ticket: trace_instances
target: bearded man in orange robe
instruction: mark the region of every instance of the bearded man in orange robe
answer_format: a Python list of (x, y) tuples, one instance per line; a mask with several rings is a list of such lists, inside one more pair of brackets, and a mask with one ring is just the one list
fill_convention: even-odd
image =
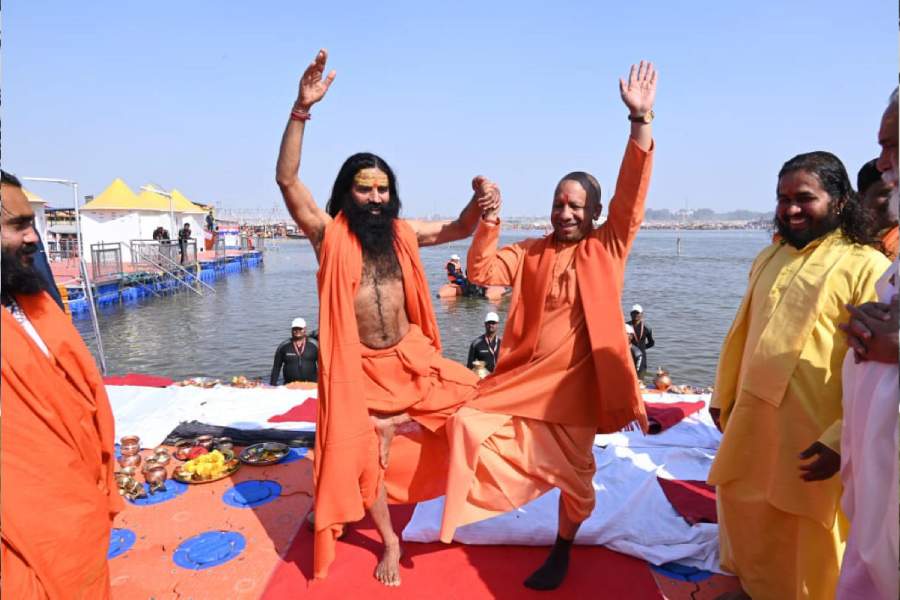
[(479, 177), (472, 182), (475, 193), (456, 221), (426, 222), (399, 219), (400, 202), (394, 173), (384, 160), (371, 153), (354, 154), (341, 167), (325, 210), (320, 209), (298, 176), (303, 136), (311, 107), (323, 98), (335, 76), (334, 70), (325, 76), (326, 53), (323, 49), (305, 71), (283, 138), (277, 166), (277, 180), (289, 212), (308, 237), (318, 258), (320, 368), (315, 458), (315, 578), (324, 578), (335, 554), (335, 541), (346, 523), (361, 519), (368, 510), (384, 543), (384, 552), (374, 577), (387, 586), (400, 585), (399, 560), (402, 552), (387, 509), (387, 502), (411, 503), (443, 494), (448, 450), (443, 426), (450, 414), (474, 395), (477, 377), (463, 366), (442, 357), (439, 334), (418, 247), (444, 243), (470, 236), (481, 214), (479, 197), (487, 207), (498, 201), (490, 183)]
[(545, 238), (525, 240), (497, 250), (500, 222), (494, 209), (481, 220), (468, 255), (469, 278), (479, 285), (513, 286), (510, 313), (500, 352), (503, 357), (494, 373), (480, 382), (478, 394), (447, 423), (451, 458), (441, 540), (451, 542), (456, 527), (515, 509), (556, 486), (561, 489), (558, 538), (546, 562), (524, 582), (527, 587), (544, 590), (558, 588), (567, 572), (570, 546), (581, 523), (590, 515), (596, 500), (592, 480), (595, 470), (592, 448), (595, 432), (612, 432), (628, 426), (648, 425), (621, 317), (621, 294), (627, 257), (642, 221), (654, 150), (650, 125), (656, 86), (656, 72), (649, 62), (633, 66), (627, 82), (620, 79), (620, 94), (629, 112), (631, 131), (606, 223), (595, 229), (592, 222), (601, 216), (600, 186), (593, 176), (581, 171), (565, 175), (556, 187), (551, 213), (552, 233)]
[(114, 424), (103, 381), (91, 355), (72, 323), (45, 290), (46, 283), (34, 268), (33, 259), (37, 250), (34, 214), (17, 178), (3, 171), (0, 186), (0, 234), (2, 253), (0, 384), (2, 391), (2, 451), (0, 457), (3, 485), (0, 495), (0, 566), (3, 597), (17, 600), (66, 599), (102, 600), (111, 597), (107, 561), (112, 518), (123, 505), (113, 480)]

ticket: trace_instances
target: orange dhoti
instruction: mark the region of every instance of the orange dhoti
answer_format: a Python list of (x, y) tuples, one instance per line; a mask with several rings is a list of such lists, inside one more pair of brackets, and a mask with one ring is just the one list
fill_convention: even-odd
[[(453, 493), (448, 492), (443, 519), (455, 528), (516, 509), (555, 487), (561, 489), (564, 511), (573, 522), (581, 522), (591, 514), (595, 503), (595, 491), (592, 484), (595, 467), (592, 448), (596, 427), (554, 424), (538, 420), (480, 411), (464, 406), (448, 421), (447, 434), (453, 449), (451, 477)], [(453, 532), (448, 530), (442, 541), (451, 542)], [(469, 488), (466, 495), (455, 492), (460, 486)]]
[(589, 516), (596, 500), (592, 481), (595, 470), (592, 449), (594, 433), (615, 431), (630, 426), (646, 427), (646, 415), (627, 344), (620, 304), (625, 262), (641, 220), (653, 155), (631, 141), (625, 153), (608, 221), (578, 242), (558, 243), (552, 236), (520, 242), (497, 250), (500, 227), (481, 221), (468, 255), (469, 278), (480, 285), (512, 285), (511, 308), (496, 370), (479, 384), (478, 396), (449, 420), (446, 427), (452, 453), (441, 533), (441, 541), (450, 542), (457, 527), (515, 509), (555, 487), (560, 487), (562, 507), (569, 519), (578, 524)]
[[(370, 414), (388, 414), (407, 413), (421, 426), (400, 432), (394, 438), (391, 445), (389, 466), (383, 476), (389, 503), (412, 503), (443, 495), (446, 482), (438, 475), (446, 472), (448, 448), (444, 427), (447, 420), (461, 405), (474, 396), (477, 376), (460, 364), (442, 357), (417, 325), (411, 325), (408, 333), (398, 344), (386, 349), (361, 349), (362, 367), (365, 378), (361, 392)], [(377, 453), (378, 441), (373, 431), (373, 448)]]
[[(405, 311), (411, 327), (402, 340), (390, 349), (373, 350), (364, 346), (359, 339), (354, 302), (362, 273), (362, 252), (358, 239), (350, 232), (345, 216), (341, 213), (326, 228), (321, 247), (318, 277), (320, 304), (320, 366), (315, 457), (315, 526), (314, 577), (323, 578), (335, 556), (335, 542), (346, 523), (360, 520), (376, 500), (382, 481), (391, 502), (415, 502), (443, 494), (448, 451), (443, 426), (449, 414), (474, 395), (477, 377), (462, 366), (441, 357), (440, 338), (414, 230), (402, 220), (396, 221), (394, 250), (402, 273)], [(385, 473), (379, 465), (379, 444), (370, 415), (374, 413), (391, 414), (406, 412), (422, 427), (415, 432), (398, 434), (392, 442), (389, 467)]]

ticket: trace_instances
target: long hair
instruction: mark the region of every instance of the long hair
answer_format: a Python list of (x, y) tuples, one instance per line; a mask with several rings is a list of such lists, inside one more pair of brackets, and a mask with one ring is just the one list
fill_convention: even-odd
[(341, 167), (334, 183), (331, 195), (326, 205), (326, 211), (331, 217), (335, 217), (346, 205), (350, 200), (350, 193), (354, 177), (360, 170), (368, 168), (378, 168), (388, 176), (390, 199), (387, 210), (397, 216), (401, 207), (395, 175), (389, 165), (381, 158), (373, 153), (361, 152), (350, 156)]
[(852, 242), (864, 245), (871, 244), (877, 238), (876, 226), (871, 214), (860, 204), (859, 199), (853, 188), (845, 167), (839, 158), (830, 152), (822, 151), (815, 151), (798, 155), (785, 162), (778, 174), (779, 181), (786, 174), (797, 171), (804, 171), (816, 176), (825, 191), (831, 198), (835, 209), (842, 204), (838, 219), (840, 228), (845, 238)]

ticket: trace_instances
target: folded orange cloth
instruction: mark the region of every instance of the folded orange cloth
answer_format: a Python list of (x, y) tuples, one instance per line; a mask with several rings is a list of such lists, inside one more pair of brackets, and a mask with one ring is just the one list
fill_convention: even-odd
[[(342, 212), (326, 229), (321, 248), (318, 278), (320, 302), (320, 364), (315, 462), (316, 489), (314, 577), (323, 578), (334, 558), (335, 544), (344, 523), (360, 520), (374, 501), (382, 479), (392, 501), (417, 501), (443, 493), (443, 480), (433, 475), (446, 472), (446, 441), (439, 431), (452, 409), (473, 396), (477, 377), (461, 366), (441, 358), (439, 333), (414, 231), (408, 224), (398, 219), (394, 247), (402, 272), (407, 316), (411, 324), (410, 332), (394, 347), (382, 350), (367, 349), (359, 340), (354, 304), (362, 269), (362, 252), (358, 240), (350, 231)], [(370, 412), (408, 412), (424, 429), (394, 438), (387, 475), (380, 470), (377, 438), (369, 417)]]
[(0, 309), (2, 317), (0, 360), (0, 388), (2, 392), (2, 452), (0, 462), (3, 480), (0, 496), (2, 595), (5, 599), (62, 598), (106, 599), (110, 594), (107, 560), (112, 518), (123, 506), (114, 481), (114, 422), (103, 382), (92, 356), (69, 319), (46, 293), (19, 296), (14, 298), (49, 351), (49, 359), (7, 308)]

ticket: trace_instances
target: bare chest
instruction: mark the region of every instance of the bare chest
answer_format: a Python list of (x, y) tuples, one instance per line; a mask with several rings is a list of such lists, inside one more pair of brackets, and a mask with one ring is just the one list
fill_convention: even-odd
[(355, 310), (360, 341), (369, 348), (385, 348), (396, 344), (408, 332), (409, 324), (406, 312), (402, 273), (395, 257), (391, 256), (389, 260), (374, 261), (364, 258), (360, 282), (354, 301)]

